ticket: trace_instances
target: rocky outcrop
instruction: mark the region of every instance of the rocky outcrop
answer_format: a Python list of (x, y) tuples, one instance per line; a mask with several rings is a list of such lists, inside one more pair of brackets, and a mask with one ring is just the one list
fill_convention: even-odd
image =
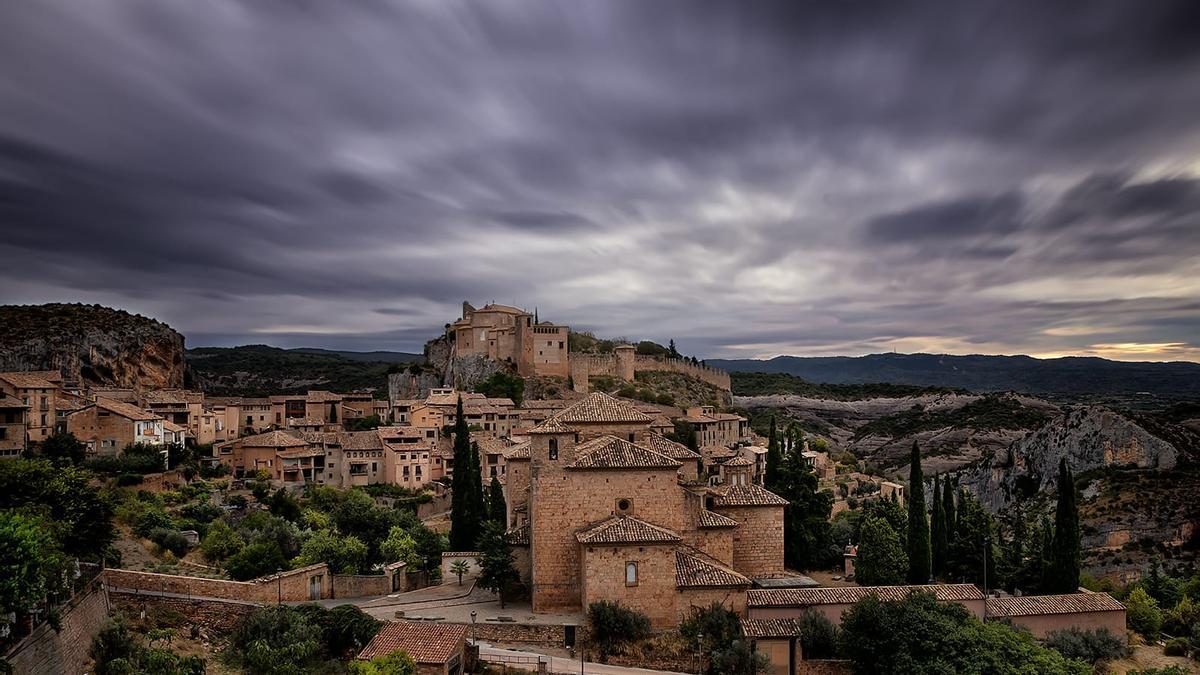
[(1096, 469), (1132, 469), (1165, 471), (1175, 469), (1181, 454), (1174, 445), (1152, 434), (1122, 414), (1104, 408), (1090, 406), (1073, 410), (1026, 436), (1009, 447), (994, 452), (961, 479), (960, 483), (969, 487), (992, 508), (1002, 508), (1017, 500), (1055, 491), (1058, 464), (1064, 457), (1076, 475)]
[(184, 337), (164, 323), (145, 317), (96, 305), (64, 304), (0, 306), (0, 370), (59, 370), (65, 380), (98, 386), (126, 387), (134, 389), (180, 387), (185, 385)]

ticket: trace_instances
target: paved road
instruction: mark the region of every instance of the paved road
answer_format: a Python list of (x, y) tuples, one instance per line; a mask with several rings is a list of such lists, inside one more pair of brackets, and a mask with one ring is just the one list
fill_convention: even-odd
[(493, 647), (483, 642), (479, 642), (481, 659), (507, 663), (513, 667), (529, 668), (531, 670), (537, 670), (537, 660), (545, 660), (549, 673), (582, 673), (587, 675), (685, 675), (671, 671), (663, 671), (589, 662), (581, 663), (577, 660), (529, 652), (504, 649)]

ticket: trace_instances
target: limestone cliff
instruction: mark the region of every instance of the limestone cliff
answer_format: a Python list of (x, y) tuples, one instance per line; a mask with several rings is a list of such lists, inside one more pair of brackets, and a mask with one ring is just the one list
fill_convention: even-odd
[(66, 380), (101, 386), (141, 388), (183, 387), (185, 383), (184, 337), (164, 323), (145, 317), (96, 305), (66, 304), (0, 306), (0, 370), (59, 370)]

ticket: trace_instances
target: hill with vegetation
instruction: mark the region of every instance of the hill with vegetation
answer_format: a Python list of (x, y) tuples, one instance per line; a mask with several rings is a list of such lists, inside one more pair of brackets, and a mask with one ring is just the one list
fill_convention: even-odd
[(69, 304), (46, 304), (42, 305), (2, 305), (0, 311), (0, 371), (58, 370), (67, 380), (91, 385), (138, 388), (184, 386), (186, 377), (183, 336), (163, 323), (147, 317), (97, 305)]
[(1092, 357), (1074, 357), (1039, 359), (1027, 356), (960, 356), (929, 354), (888, 354), (854, 357), (806, 357), (782, 356), (767, 360), (707, 360), (709, 365), (732, 372), (789, 374), (813, 382), (836, 384), (854, 384), (887, 383), (925, 387), (943, 387), (981, 392), (1016, 391), (1041, 395), (1057, 394), (1070, 395), (1092, 394), (1155, 395), (1170, 398), (1200, 398), (1200, 362), (1121, 362)]
[[(196, 386), (213, 395), (263, 396), (273, 394), (301, 392), (311, 389), (326, 389), (341, 392), (374, 389), (381, 398), (387, 390), (387, 374), (402, 367), (396, 352), (370, 353), (341, 352), (312, 349), (281, 349), (261, 344), (228, 348), (206, 347), (187, 350), (187, 360), (195, 379)], [(373, 354), (381, 354), (380, 361), (362, 358)], [(419, 355), (412, 354), (410, 360), (421, 359)]]

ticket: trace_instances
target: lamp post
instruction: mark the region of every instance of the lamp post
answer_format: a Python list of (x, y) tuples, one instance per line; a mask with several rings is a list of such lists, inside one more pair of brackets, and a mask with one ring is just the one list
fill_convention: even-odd
[(282, 567), (277, 567), (277, 606), (281, 604), (281, 591)]
[(472, 646), (477, 647), (476, 630), (476, 623), (477, 613), (474, 609), (470, 613), (472, 629)]

